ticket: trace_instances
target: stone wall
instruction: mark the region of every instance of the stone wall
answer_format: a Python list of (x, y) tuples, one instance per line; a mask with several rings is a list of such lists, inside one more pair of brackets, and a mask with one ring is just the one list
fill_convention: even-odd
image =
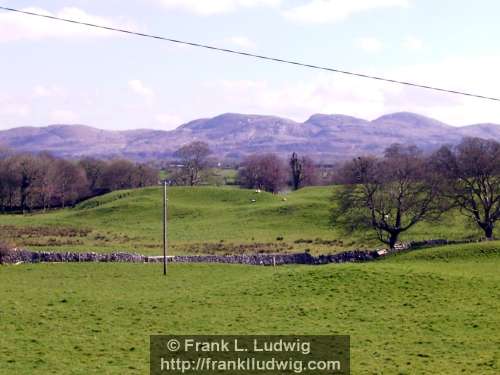
[(121, 253), (114, 253), (100, 254), (91, 252), (91, 253), (54, 252), (33, 252), (25, 250), (21, 250), (15, 249), (2, 259), (4, 263), (18, 263), (22, 262), (29, 263), (36, 263), (45, 262), (50, 263), (73, 262), (116, 262), (139, 263), (145, 262), (145, 257), (139, 254)]
[[(171, 256), (168, 257), (168, 262), (175, 263), (214, 263), (259, 265), (266, 266), (292, 264), (301, 264), (312, 265), (332, 263), (353, 262), (369, 261), (378, 257), (377, 252), (353, 251), (350, 251), (341, 253), (329, 255), (321, 255), (317, 257), (313, 256), (308, 253), (284, 254), (227, 255)], [(27, 263), (38, 263), (42, 262), (49, 263), (80, 262), (116, 262), (139, 263), (161, 263), (164, 257), (158, 256), (145, 256), (137, 254), (121, 253), (98, 254), (96, 253), (76, 253), (66, 252), (62, 253), (52, 252), (32, 252), (24, 250), (15, 250), (2, 260), (6, 264)]]
[[(168, 261), (172, 263), (213, 263), (259, 265), (265, 266), (295, 264), (316, 265), (332, 263), (357, 262), (371, 261), (383, 256), (393, 253), (407, 251), (427, 247), (476, 242), (481, 242), (476, 240), (454, 241), (439, 239), (433, 240), (415, 241), (399, 244), (393, 251), (385, 250), (362, 251), (356, 250), (327, 255), (313, 256), (308, 253), (282, 254), (227, 255), (203, 255), (191, 256), (185, 255), (169, 256)], [(73, 262), (110, 262), (143, 263), (161, 263), (164, 258), (160, 256), (146, 256), (138, 254), (120, 252), (99, 254), (94, 252), (84, 253), (60, 252), (35, 252), (16, 249), (1, 259), (2, 263), (8, 264), (25, 263), (36, 263), (45, 262), (50, 263)]]
[[(284, 254), (266, 254), (244, 255), (231, 255), (225, 256), (219, 255), (181, 256), (174, 256), (169, 258), (169, 261), (175, 263), (220, 263), (237, 264), (260, 265), (266, 266), (292, 264), (297, 264), (314, 265), (332, 263), (354, 262), (369, 261), (378, 257), (377, 253), (373, 251), (368, 252), (362, 251), (350, 251), (341, 253), (329, 255), (321, 255), (317, 257), (313, 256), (308, 253)], [(149, 257), (147, 261), (163, 262), (162, 257)]]

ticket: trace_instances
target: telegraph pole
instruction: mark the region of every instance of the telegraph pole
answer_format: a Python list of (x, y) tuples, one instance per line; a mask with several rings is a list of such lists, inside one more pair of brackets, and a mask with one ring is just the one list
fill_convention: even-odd
[(164, 182), (163, 197), (163, 274), (166, 275), (167, 273), (167, 181), (165, 178)]

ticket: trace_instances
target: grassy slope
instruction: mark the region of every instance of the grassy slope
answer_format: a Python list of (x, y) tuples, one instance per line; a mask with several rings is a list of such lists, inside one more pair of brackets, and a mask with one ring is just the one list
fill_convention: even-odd
[[(347, 236), (329, 225), (329, 212), (332, 187), (307, 188), (287, 195), (284, 202), (282, 196), (276, 196), (266, 193), (257, 194), (249, 189), (201, 187), (197, 188), (169, 188), (170, 221), (169, 234), (176, 253), (190, 252), (186, 244), (223, 241), (229, 243), (276, 242), (276, 238), (282, 236), (290, 251), (301, 251), (308, 247), (317, 252), (336, 250), (318, 245), (298, 245), (293, 242), (299, 239), (343, 240), (335, 248), (349, 248), (361, 246), (373, 247), (378, 244), (371, 231)], [(117, 250), (136, 251), (147, 254), (156, 254), (160, 253), (162, 196), (160, 188), (148, 188), (141, 190), (116, 192), (84, 202), (75, 209), (67, 209), (49, 213), (24, 216), (18, 215), (0, 215), (0, 225), (14, 225), (20, 227), (43, 226), (85, 228), (93, 230), (86, 235), (70, 237), (54, 233), (21, 235), (11, 231), (10, 235), (19, 245), (54, 249), (108, 251)], [(414, 239), (445, 238), (457, 239), (481, 236), (477, 229), (465, 226), (465, 220), (458, 214), (449, 214), (438, 224), (419, 224), (404, 237)], [(256, 199), (257, 203), (251, 203), (251, 199)]]
[(351, 334), (353, 374), (498, 374), (500, 370), (500, 299), (499, 290), (500, 242), (421, 250), (371, 263), (312, 267), (300, 266), (280, 267), (276, 272), (271, 268), (213, 265), (173, 265), (167, 278), (162, 278), (159, 265), (98, 264), (56, 264), (9, 266), (0, 268), (0, 327), (0, 366), (3, 374), (145, 374), (148, 366), (148, 335), (161, 333), (200, 334), (248, 333), (255, 334)]

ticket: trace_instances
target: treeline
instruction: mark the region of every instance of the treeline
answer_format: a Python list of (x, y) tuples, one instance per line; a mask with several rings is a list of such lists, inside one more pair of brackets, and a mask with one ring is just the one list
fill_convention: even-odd
[(400, 235), (422, 221), (437, 221), (445, 211), (454, 209), (466, 216), (483, 231), (486, 239), (492, 239), (496, 222), (500, 219), (500, 142), (475, 138), (465, 138), (458, 146), (444, 146), (430, 155), (425, 155), (414, 146), (393, 145), (386, 150), (383, 157), (359, 157), (345, 164), (338, 175), (339, 181), (344, 186), (335, 190), (335, 206), (332, 211), (332, 220), (335, 225), (350, 231), (366, 228), (373, 228), (381, 241), (393, 248), (398, 240)]
[(318, 180), (317, 170), (313, 161), (307, 157), (300, 157), (295, 153), (292, 154), (289, 160), (284, 160), (272, 153), (266, 154), (254, 154), (249, 156), (243, 161), (238, 170), (238, 181), (241, 186), (247, 188), (254, 188), (276, 193), (289, 186), (295, 190), (307, 186), (315, 185)]
[[(300, 157), (294, 152), (288, 160), (286, 160), (273, 153), (253, 154), (248, 156), (236, 167), (237, 173), (236, 183), (242, 187), (259, 189), (275, 193), (288, 187), (295, 189), (317, 184), (319, 180), (319, 174), (312, 159), (305, 156)], [(207, 143), (197, 141), (184, 146), (173, 154), (180, 163), (169, 171), (170, 180), (171, 184), (193, 186), (203, 184), (205, 171), (217, 163), (210, 159), (211, 151)]]
[(28, 154), (0, 154), (0, 208), (1, 212), (10, 211), (28, 211), (36, 209), (46, 209), (73, 205), (81, 200), (120, 189), (136, 188), (158, 184), (158, 170), (143, 164), (136, 164), (126, 160), (119, 160), (105, 161), (87, 158), (79, 161), (72, 161), (58, 158), (46, 153), (36, 155)]

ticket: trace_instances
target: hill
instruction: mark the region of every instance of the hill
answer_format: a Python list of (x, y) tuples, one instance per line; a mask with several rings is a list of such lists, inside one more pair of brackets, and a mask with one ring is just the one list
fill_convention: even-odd
[(341, 160), (363, 154), (379, 154), (388, 146), (393, 143), (415, 144), (426, 150), (432, 150), (445, 143), (457, 143), (465, 136), (473, 136), (500, 140), (500, 125), (490, 124), (480, 124), (461, 127), (455, 127), (418, 114), (403, 112), (383, 116), (371, 121), (343, 115), (331, 115), (317, 114), (302, 123), (283, 118), (272, 116), (233, 114), (225, 114), (209, 119), (199, 119), (180, 126), (172, 131), (151, 130), (107, 131), (81, 125), (53, 125), (39, 128), (29, 127), (16, 128), (0, 132), (0, 145), (24, 151), (49, 151), (57, 155), (73, 158), (88, 156), (107, 158), (118, 156), (141, 161), (152, 159), (172, 157), (173, 152), (182, 145), (195, 140), (205, 141), (210, 144), (215, 156), (222, 158), (239, 159), (250, 153), (259, 152), (274, 152), (285, 156), (294, 151), (312, 156), (318, 161), (329, 162)]
[[(331, 187), (306, 188), (286, 195), (258, 194), (251, 190), (232, 188), (200, 187), (175, 187), (169, 189), (169, 238), (172, 253), (180, 254), (260, 252), (299, 252), (309, 248), (313, 253), (332, 252), (355, 248), (373, 248), (381, 246), (372, 231), (347, 234), (330, 225)], [(118, 191), (86, 201), (75, 208), (30, 215), (0, 215), (0, 231), (5, 239), (10, 238), (20, 246), (57, 251), (98, 251), (102, 252), (129, 251), (157, 255), (161, 253), (162, 226), (162, 192), (159, 187), (125, 191)], [(474, 227), (468, 226), (464, 218), (454, 211), (442, 217), (439, 224), (420, 223), (402, 237), (417, 240), (437, 238), (457, 239), (480, 238), (482, 234)]]

